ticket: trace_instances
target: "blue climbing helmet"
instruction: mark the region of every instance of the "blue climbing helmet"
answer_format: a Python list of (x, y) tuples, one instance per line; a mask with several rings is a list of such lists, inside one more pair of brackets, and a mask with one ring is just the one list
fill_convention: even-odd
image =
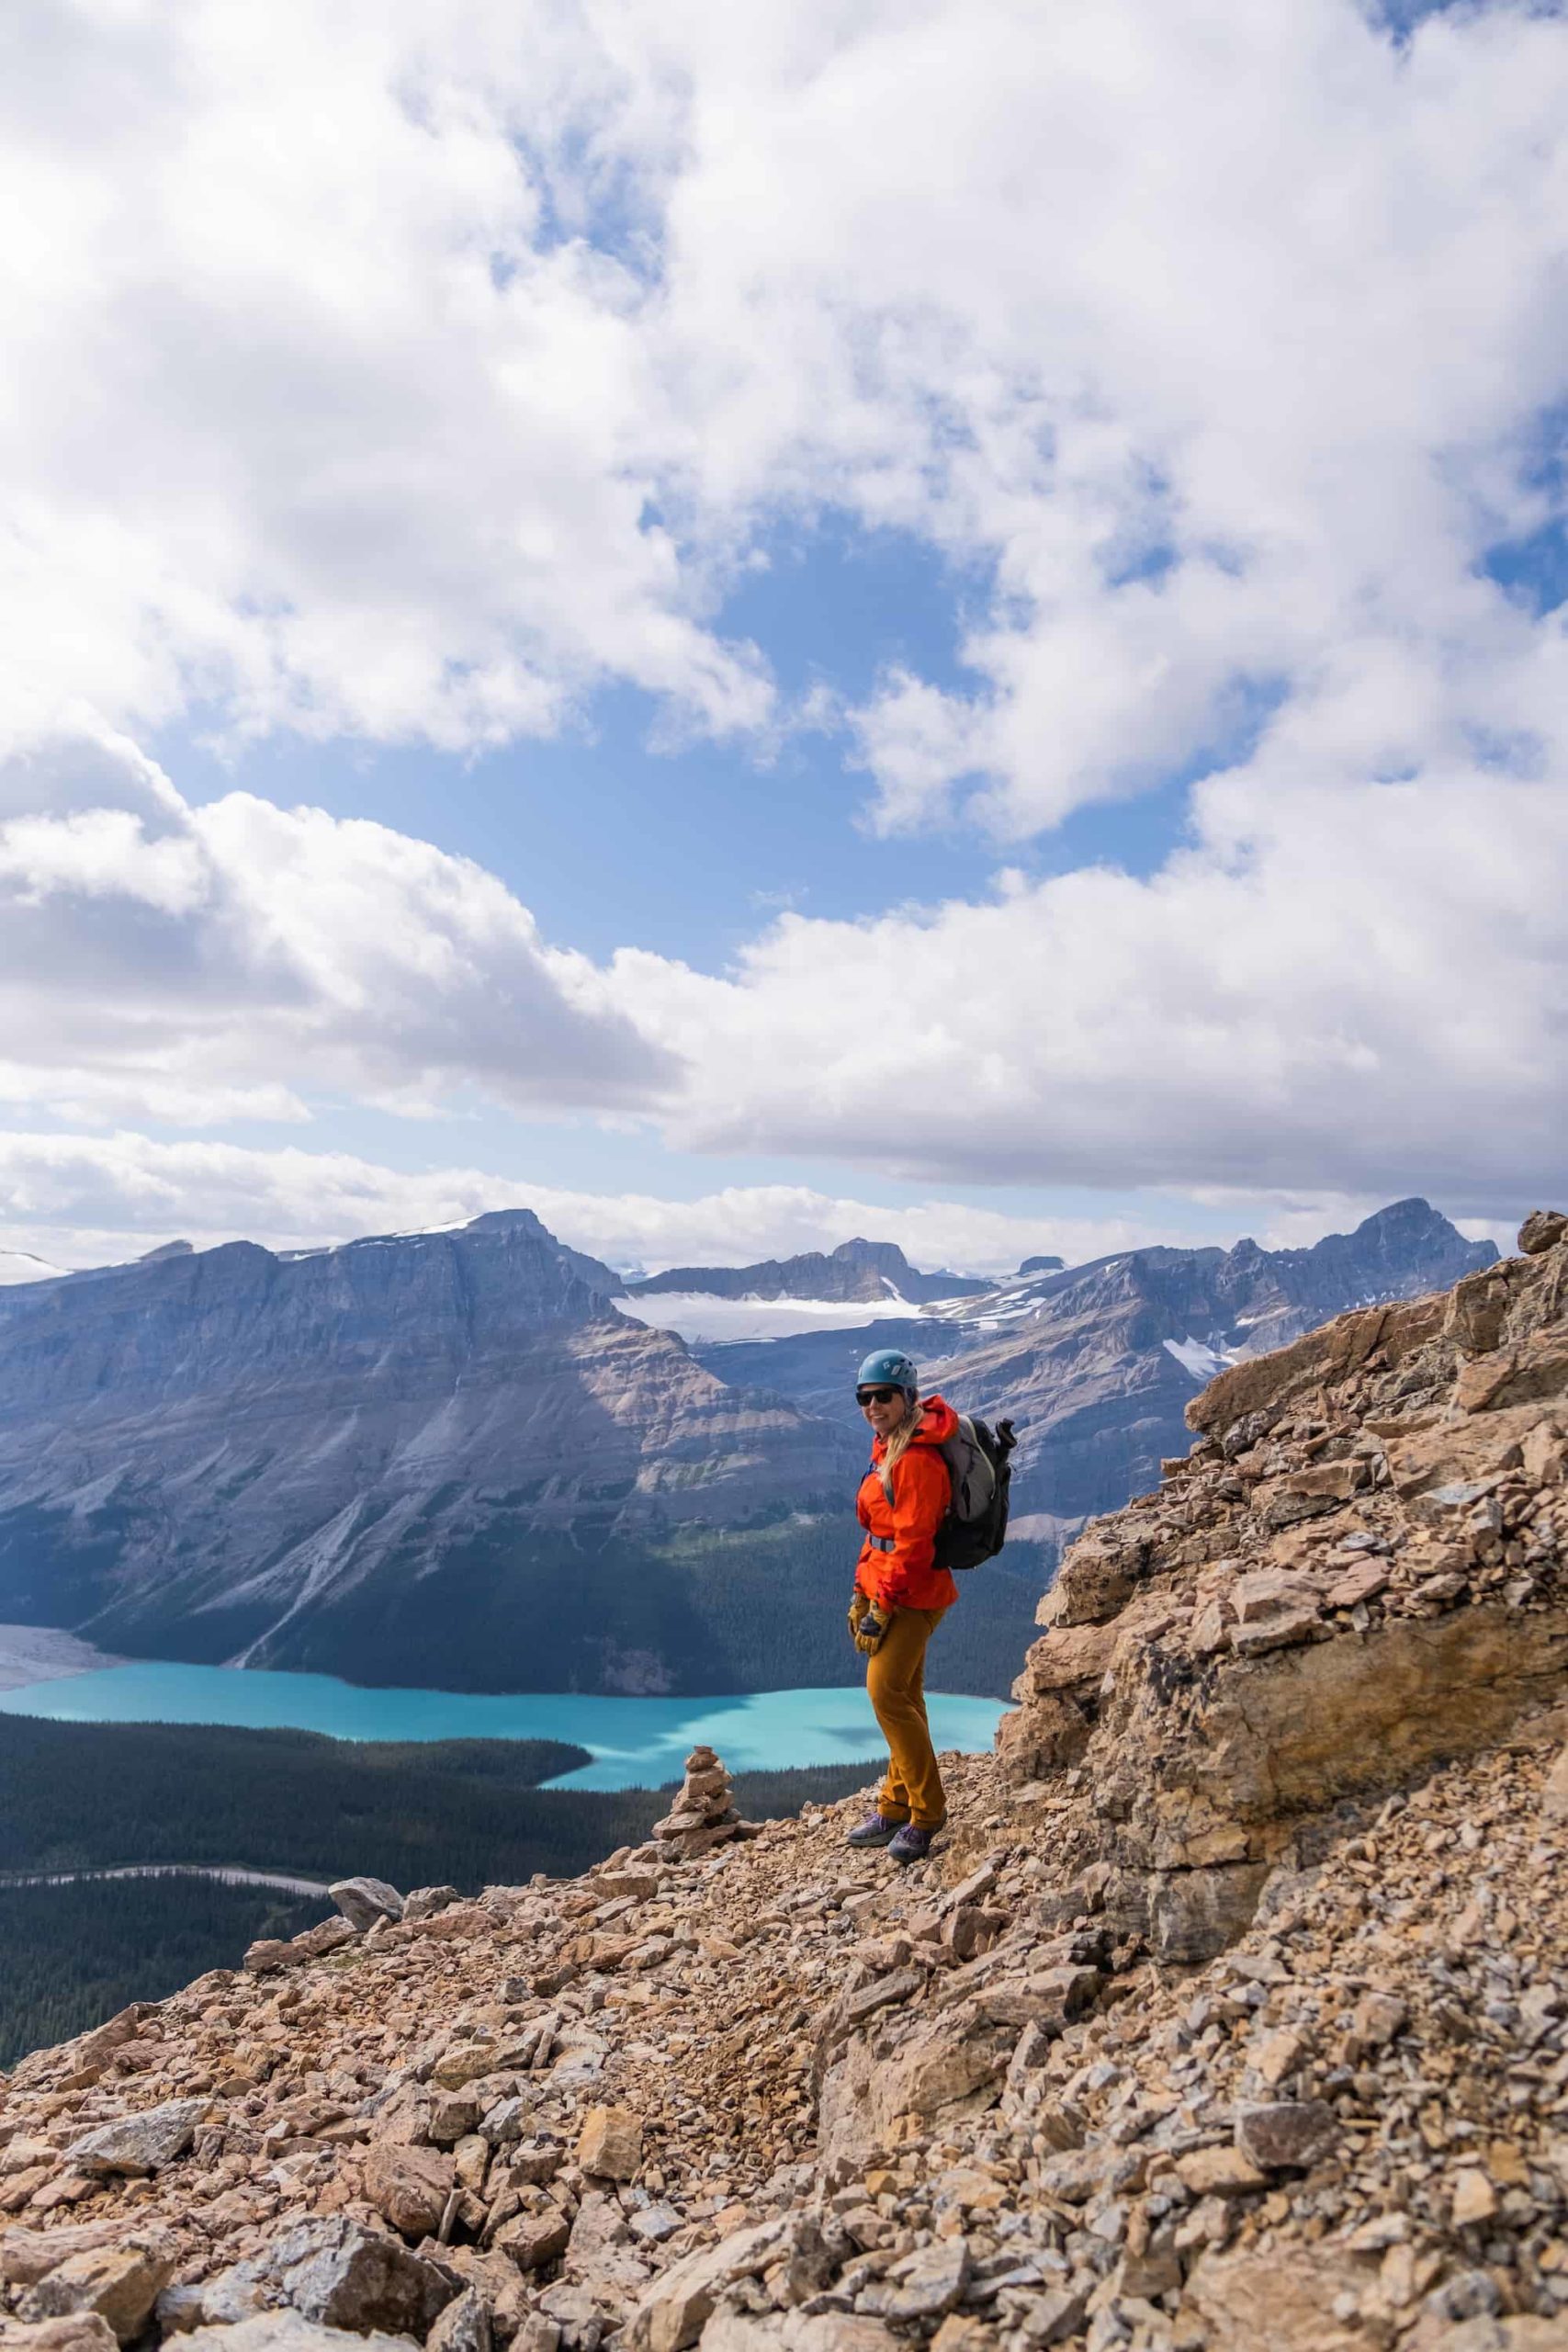
[(886, 1349), (872, 1351), (862, 1362), (856, 1379), (856, 1389), (870, 1386), (894, 1386), (902, 1389), (912, 1400), (919, 1397), (919, 1380), (917, 1369), (911, 1359), (898, 1350)]

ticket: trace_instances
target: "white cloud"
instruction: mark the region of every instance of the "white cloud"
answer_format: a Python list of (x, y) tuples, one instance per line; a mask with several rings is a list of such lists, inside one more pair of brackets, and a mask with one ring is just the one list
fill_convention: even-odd
[(17, 685), (7, 724), (51, 723), (77, 697), (131, 725), (198, 703), (221, 723), (468, 745), (556, 728), (599, 682), (629, 679), (714, 729), (771, 728), (780, 714), (756, 652), (723, 643), (705, 617), (728, 569), (782, 510), (835, 509), (919, 532), (997, 579), (971, 629), (972, 698), (899, 674), (857, 719), (887, 826), (923, 822), (977, 774), (981, 816), (1020, 835), (1233, 741), (1259, 688), (1281, 695), (1326, 779), (1450, 756), (1477, 728), (1560, 735), (1562, 642), (1472, 571), (1487, 543), (1542, 520), (1549, 496), (1522, 462), (1531, 424), (1564, 391), (1560, 230), (1568, 179), (1568, 55), (1555, 15), (1515, 0), (1431, 14), (1400, 49), (1352, 1), (924, 0), (846, 12), (835, 0), (758, 0), (739, 12), (613, 0), (347, 0), (342, 5), (18, 0), (3, 108), (10, 468), (0, 620)]
[(652, 513), (671, 432), (633, 269), (557, 229), (528, 142), (550, 151), (570, 130), (561, 74), (585, 103), (613, 68), (592, 40), (550, 8), (426, 7), (393, 0), (322, 11), (288, 0), (261, 17), (234, 0), (209, 0), (172, 14), (143, 0), (20, 0), (8, 29), (0, 190), (12, 228), (1, 260), (11, 390), (0, 417), (13, 471), (0, 563), (0, 614), (17, 686), (6, 724), (51, 726), (74, 696), (133, 724), (210, 702), (235, 725), (473, 745), (554, 729), (582, 691), (609, 675), (670, 696), (717, 730), (766, 718), (770, 694), (751, 650), (722, 646), (702, 625), (671, 533)]
[(469, 1087), (516, 1109), (622, 1111), (651, 1102), (674, 1066), (605, 1000), (602, 978), (588, 959), (542, 943), (532, 917), (497, 879), (471, 863), (378, 825), (232, 794), (197, 810), (186, 806), (163, 773), (122, 741), (67, 740), (1, 770), (0, 859), (0, 1100), (38, 1105), (62, 1118), (147, 1116), (188, 1125), (242, 1118), (307, 1118), (306, 1094), (370, 1101), (412, 1113), (430, 1112)]
[(1490, 1216), (1561, 1188), (1568, 1153), (1568, 795), (1559, 784), (1456, 775), (1360, 789), (1271, 784), (1267, 761), (1245, 780), (1213, 779), (1195, 794), (1196, 842), (1146, 881), (1104, 867), (1031, 882), (1010, 876), (998, 899), (852, 923), (784, 917), (721, 978), (629, 951), (615, 958), (615, 978), (629, 1014), (688, 1064), (671, 1126), (687, 1149), (825, 1152), (908, 1181), (1300, 1190), (1381, 1200), (1418, 1189), (1469, 1215)]
[(497, 879), (406, 836), (232, 795), (202, 811), (123, 752), (0, 778), (7, 956), (0, 1091), (63, 1120), (300, 1118), (335, 1094), (424, 1113), (473, 1091), (529, 1109), (655, 1110), (686, 1147), (823, 1152), (914, 1179), (1430, 1193), (1475, 1216), (1559, 1183), (1564, 1159), (1568, 635), (1476, 571), (1487, 545), (1539, 527), (1556, 496), (1533, 435), (1564, 389), (1561, 242), (1568, 185), (1568, 52), (1556, 15), (1510, 1), (1432, 14), (1400, 50), (1348, 0), (1091, 0), (628, 6), (626, 0), (350, 0), (342, 7), (22, 0), (0, 103), (9, 497), (0, 593), (16, 734), (200, 709), (217, 725), (473, 744), (555, 727), (604, 680), (631, 680), (717, 731), (781, 723), (760, 659), (709, 625), (721, 583), (782, 511), (834, 510), (915, 532), (995, 579), (969, 628), (973, 695), (900, 671), (852, 721), (888, 829), (963, 812), (1010, 838), (1207, 758), (1223, 765), (1193, 796), (1191, 843), (1148, 880), (1098, 869), (1004, 884), (996, 902), (772, 926), (724, 977), (627, 949), (607, 972), (547, 942)]
[[(0, 774), (0, 913), (9, 951), (0, 978), (0, 1097), (71, 1124), (321, 1119), (344, 1099), (434, 1120), (476, 1099), (534, 1114), (647, 1118), (682, 1150), (824, 1155), (923, 1187), (973, 1182), (1382, 1200), (1416, 1189), (1487, 1219), (1560, 1187), (1568, 1145), (1562, 1039), (1568, 1032), (1568, 796), (1556, 786), (1458, 771), (1450, 778), (1337, 789), (1291, 775), (1288, 729), (1247, 773), (1197, 788), (1193, 842), (1145, 881), (1103, 867), (1038, 880), (1004, 874), (994, 898), (842, 922), (783, 914), (719, 977), (629, 949), (604, 967), (542, 940), (531, 915), (493, 875), (389, 829), (233, 795), (197, 810), (128, 746), (72, 744)], [(707, 1254), (747, 1258), (774, 1246), (743, 1223), (759, 1197), (775, 1220), (783, 1195), (747, 1193), (734, 1236), (709, 1202), (694, 1227)]]
[(0, 1245), (76, 1265), (117, 1261), (178, 1237), (204, 1246), (243, 1237), (277, 1248), (314, 1247), (373, 1233), (453, 1225), (498, 1207), (528, 1206), (564, 1241), (619, 1264), (741, 1263), (833, 1246), (856, 1235), (897, 1240), (915, 1263), (1011, 1271), (1026, 1254), (1058, 1253), (1074, 1260), (1172, 1236), (1169, 1219), (1029, 1217), (936, 1200), (892, 1208), (790, 1185), (729, 1187), (687, 1202), (636, 1193), (607, 1195), (533, 1184), (479, 1169), (458, 1167), (404, 1172), (339, 1152), (256, 1148), (120, 1131), (110, 1135), (0, 1133)]

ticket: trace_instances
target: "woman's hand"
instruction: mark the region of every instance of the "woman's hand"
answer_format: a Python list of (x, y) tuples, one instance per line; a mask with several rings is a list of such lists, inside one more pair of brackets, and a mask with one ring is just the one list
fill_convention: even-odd
[(856, 1649), (869, 1657), (875, 1654), (889, 1628), (894, 1611), (886, 1604), (867, 1605), (855, 1631), (854, 1637)]
[(861, 1624), (871, 1606), (868, 1596), (857, 1587), (853, 1591), (848, 1613), (848, 1628), (852, 1641), (858, 1645)]

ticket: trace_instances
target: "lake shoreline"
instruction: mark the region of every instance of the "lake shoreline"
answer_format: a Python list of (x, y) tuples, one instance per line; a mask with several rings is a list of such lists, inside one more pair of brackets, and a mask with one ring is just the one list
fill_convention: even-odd
[(124, 1657), (101, 1651), (62, 1628), (0, 1623), (0, 1693), (129, 1664)]
[[(575, 1693), (454, 1693), (432, 1690), (360, 1687), (330, 1676), (136, 1659), (94, 1670), (78, 1659), (62, 1674), (0, 1688), (0, 1712), (77, 1723), (217, 1724), (249, 1731), (291, 1730), (354, 1742), (395, 1744), (550, 1738), (585, 1751), (591, 1760), (550, 1779), (547, 1789), (606, 1791), (660, 1787), (679, 1778), (687, 1750), (702, 1743), (716, 1747), (732, 1770), (773, 1770), (839, 1764), (874, 1767), (886, 1752), (864, 1691), (859, 1686), (648, 1698)], [(932, 1691), (927, 1699), (937, 1748), (973, 1752), (990, 1747), (1005, 1702)]]

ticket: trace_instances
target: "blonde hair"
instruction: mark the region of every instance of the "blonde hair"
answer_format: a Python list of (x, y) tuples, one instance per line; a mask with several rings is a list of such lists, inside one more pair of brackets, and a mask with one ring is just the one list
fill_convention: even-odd
[(905, 1416), (886, 1442), (886, 1453), (880, 1467), (880, 1474), (890, 1499), (894, 1468), (917, 1434), (923, 1416), (923, 1408), (918, 1394), (910, 1397), (906, 1391), (907, 1406)]

